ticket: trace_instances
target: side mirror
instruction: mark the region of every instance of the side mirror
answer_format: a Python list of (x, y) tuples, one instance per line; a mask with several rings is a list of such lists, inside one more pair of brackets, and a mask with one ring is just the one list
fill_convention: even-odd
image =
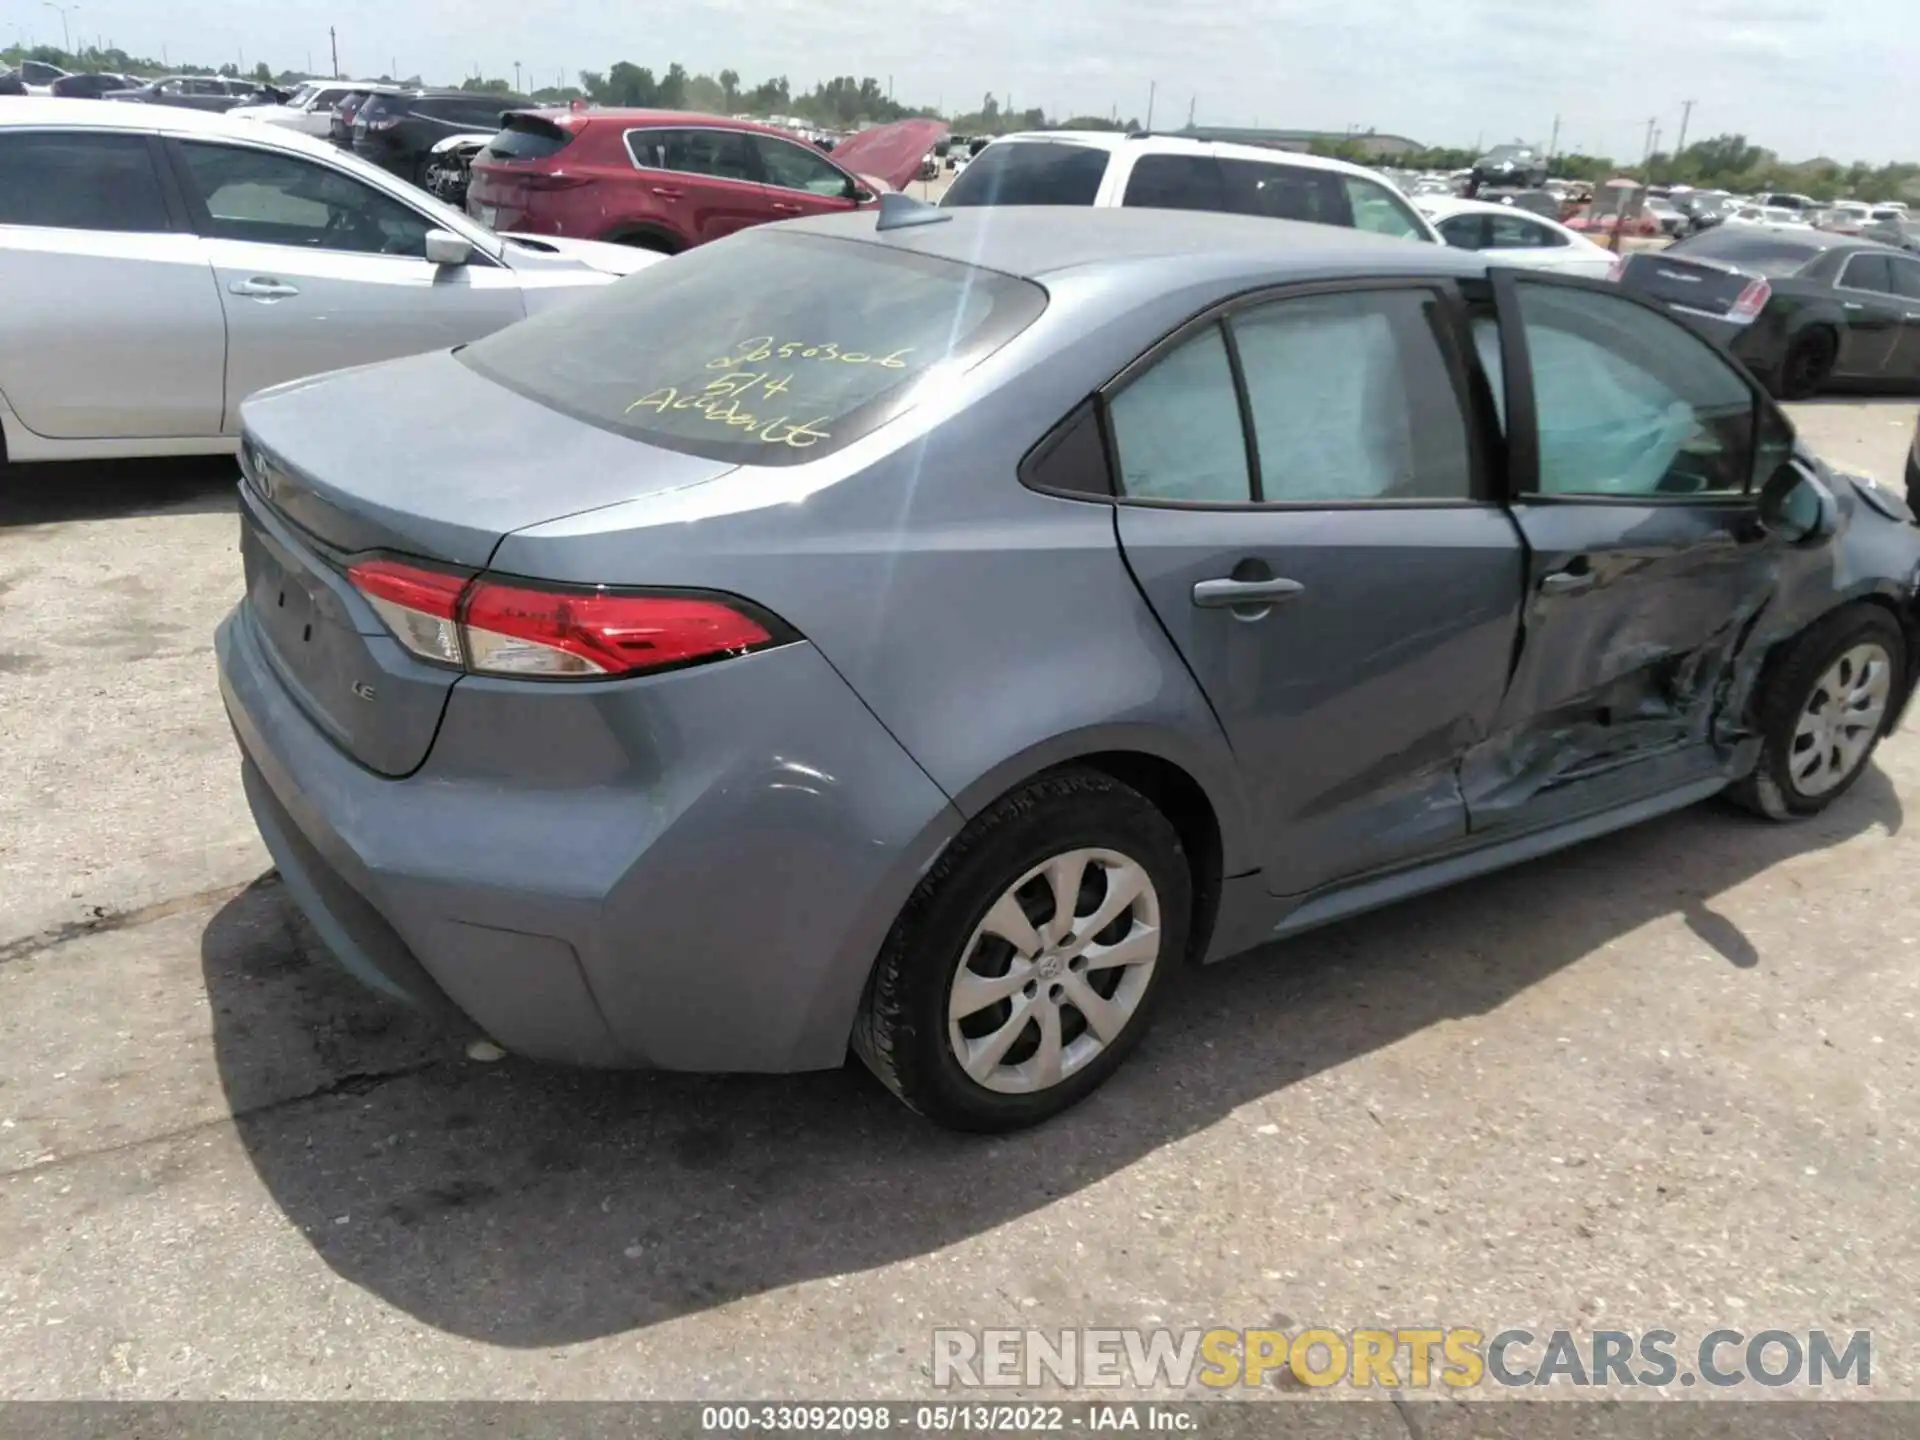
[(849, 186), (849, 197), (857, 206), (871, 203), (877, 199), (876, 193), (864, 185), (856, 183)]
[(1839, 520), (1838, 504), (1833, 492), (1811, 472), (1796, 462), (1790, 461), (1779, 466), (1764, 485), (1758, 499), (1758, 516), (1767, 532), (1796, 547), (1809, 547), (1823, 543), (1837, 532)]
[(429, 263), (439, 266), (464, 266), (470, 261), (473, 245), (465, 238), (443, 229), (428, 230), (425, 239), (425, 257)]

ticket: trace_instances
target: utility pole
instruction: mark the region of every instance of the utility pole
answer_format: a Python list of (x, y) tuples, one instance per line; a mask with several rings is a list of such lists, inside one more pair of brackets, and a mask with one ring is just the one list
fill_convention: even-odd
[(1561, 117), (1557, 115), (1554, 118), (1551, 135), (1546, 158), (1550, 164), (1558, 152), (1558, 141), (1561, 129)]
[(1153, 128), (1153, 116), (1157, 91), (1157, 81), (1150, 81), (1150, 93), (1145, 126), (1146, 132), (1151, 133)]
[(340, 75), (337, 48), (337, 41), (335, 29), (329, 26), (329, 36), (332, 61), (332, 78), (338, 79)]
[(521, 87), (521, 62), (517, 60), (514, 63), (515, 80), (514, 85), (515, 94), (520, 93)]
[(1683, 117), (1674, 152), (1676, 160), (1684, 152), (1686, 144), (1686, 137), (1690, 122), (1691, 113), (1697, 101), (1688, 100), (1683, 103)]
[(1194, 126), (1197, 103), (1197, 94), (1190, 99), (1189, 111), (1187, 122), (1187, 127), (1190, 131)]
[(1643, 158), (1643, 169), (1649, 164), (1653, 153), (1658, 124), (1657, 116), (1648, 120), (1647, 136)]

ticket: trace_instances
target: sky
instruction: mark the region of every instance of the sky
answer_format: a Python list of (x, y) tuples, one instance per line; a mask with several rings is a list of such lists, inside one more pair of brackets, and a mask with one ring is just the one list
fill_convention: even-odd
[[(626, 59), (660, 72), (677, 59), (695, 73), (734, 68), (748, 84), (783, 73), (801, 90), (834, 73), (891, 78), (899, 100), (973, 110), (989, 90), (1018, 109), (1142, 118), (1172, 128), (1192, 114), (1200, 123), (1330, 130), (1369, 128), (1439, 146), (1549, 141), (1558, 116), (1560, 148), (1638, 161), (1653, 121), (1671, 148), (1691, 99), (1690, 138), (1737, 131), (1789, 159), (1920, 160), (1920, 0), (1110, 0), (684, 0), (229, 0), (163, 5), (151, 0), (84, 0), (65, 15), (74, 36), (177, 61), (327, 69), (329, 25), (336, 27), (342, 73), (401, 73), (454, 82), (476, 69), (512, 80), (517, 59), (527, 89)], [(60, 43), (62, 15), (46, 0), (0, 0), (0, 38)]]

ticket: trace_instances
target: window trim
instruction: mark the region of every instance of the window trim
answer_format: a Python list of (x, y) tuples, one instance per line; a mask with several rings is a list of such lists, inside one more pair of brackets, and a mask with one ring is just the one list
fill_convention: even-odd
[(1757, 506), (1758, 490), (1750, 467), (1744, 492), (1713, 492), (1703, 495), (1609, 495), (1549, 494), (1538, 489), (1539, 459), (1538, 425), (1529, 349), (1520, 310), (1518, 288), (1524, 284), (1585, 291), (1640, 306), (1709, 351), (1747, 387), (1751, 400), (1756, 460), (1762, 418), (1769, 415), (1797, 439), (1797, 428), (1741, 361), (1722, 344), (1673, 319), (1659, 303), (1610, 282), (1534, 269), (1491, 267), (1488, 274), (1499, 333), (1507, 417), (1504, 503), (1510, 506), (1578, 505), (1636, 508), (1685, 506), (1722, 511), (1750, 512)]
[[(222, 134), (152, 137), (160, 144), (169, 163), (163, 173), (163, 188), (168, 180), (175, 188), (185, 216), (184, 229), (205, 239), (231, 243), (272, 245), (276, 242), (236, 240), (212, 233), (213, 223), (188, 162), (184, 145), (199, 144), (242, 149), (314, 165), (370, 190), (412, 214), (431, 230), (446, 230), (472, 242), (473, 237), (444, 225), (394, 192), (324, 158), (255, 141), (251, 136)], [(316, 251), (312, 252), (425, 265), (424, 256), (394, 255), (363, 251)], [(468, 263), (471, 267), (510, 268), (484, 246), (474, 242)], [(278, 246), (274, 248), (305, 251), (307, 247)]]
[[(1503, 505), (1497, 475), (1504, 453), (1490, 424), (1490, 404), (1483, 404), (1475, 388), (1464, 299), (1455, 277), (1401, 273), (1266, 285), (1223, 298), (1180, 324), (1126, 365), (1095, 392), (1110, 472), (1111, 496), (1090, 496), (1078, 491), (1069, 497), (1149, 508), (1221, 512), (1482, 509)], [(1231, 321), (1236, 314), (1286, 300), (1325, 295), (1365, 294), (1393, 290), (1426, 290), (1439, 302), (1445, 321), (1435, 336), (1458, 405), (1468, 448), (1470, 495), (1454, 498), (1404, 498), (1217, 501), (1127, 496), (1121, 483), (1119, 449), (1111, 418), (1112, 399), (1157, 366), (1160, 359), (1211, 327), (1221, 328), (1234, 378), (1248, 453), (1250, 494), (1260, 494), (1257, 445), (1248, 395)]]
[(170, 165), (162, 136), (149, 130), (53, 124), (39, 124), (8, 127), (0, 133), (5, 135), (118, 136), (144, 140), (169, 224), (167, 230), (99, 230), (83, 227), (62, 227), (7, 224), (4, 228), (40, 231), (80, 228), (81, 233), (132, 236), (137, 235), (193, 233), (187, 208)]

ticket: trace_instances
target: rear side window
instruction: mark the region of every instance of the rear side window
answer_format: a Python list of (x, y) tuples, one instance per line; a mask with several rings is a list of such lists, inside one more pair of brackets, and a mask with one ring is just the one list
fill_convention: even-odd
[(1236, 315), (1231, 323), (1245, 381), (1258, 455), (1261, 499), (1281, 503), (1467, 499), (1472, 493), (1472, 469), (1464, 415), (1439, 339), (1438, 298), (1426, 290), (1402, 289), (1287, 299)]
[(1858, 254), (1848, 261), (1838, 283), (1845, 288), (1891, 295), (1894, 289), (1892, 274), (1886, 256), (1878, 254)]
[(941, 202), (946, 207), (1013, 205), (1092, 206), (1108, 166), (1108, 150), (1063, 142), (1003, 141), (988, 145), (960, 174)]
[(1225, 158), (1219, 162), (1225, 184), (1228, 208), (1235, 213), (1353, 228), (1354, 212), (1338, 173), (1257, 161)]
[(147, 139), (134, 135), (16, 131), (0, 135), (0, 224), (117, 232), (163, 232), (171, 228)]
[(1231, 363), (1220, 327), (1211, 325), (1156, 361), (1151, 369), (1129, 383), (1110, 400), (1111, 427), (1117, 449), (1122, 493), (1130, 498), (1189, 503), (1246, 503), (1253, 498), (1242, 417)]
[(540, 117), (515, 115), (507, 117), (505, 126), (486, 147), (486, 153), (492, 157), (511, 160), (532, 160), (543, 159), (564, 149), (574, 138), (573, 132)]
[(1211, 156), (1195, 154), (1159, 154), (1139, 157), (1129, 178), (1123, 204), (1128, 207), (1136, 207), (1220, 212), (1227, 209), (1224, 186), (1218, 162)]
[(636, 131), (627, 136), (630, 155), (637, 166), (646, 169), (666, 170), (740, 181), (757, 182), (761, 174), (747, 134), (741, 131), (661, 129)]
[(782, 467), (821, 458), (870, 433), (911, 405), (916, 384), (939, 366), (968, 367), (1004, 345), (1043, 312), (1046, 292), (1029, 282), (963, 264), (860, 242), (748, 232), (651, 267), (583, 301), (506, 328), (457, 352), (480, 375), (573, 418), (652, 444), (742, 464)]

